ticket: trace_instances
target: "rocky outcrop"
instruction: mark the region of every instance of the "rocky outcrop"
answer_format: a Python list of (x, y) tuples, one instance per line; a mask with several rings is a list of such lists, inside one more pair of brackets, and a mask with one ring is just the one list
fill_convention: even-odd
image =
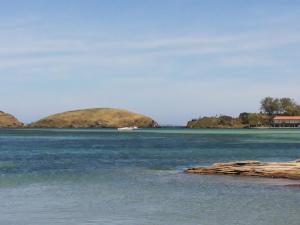
[(295, 161), (285, 162), (268, 162), (268, 163), (256, 161), (237, 161), (225, 163), (216, 163), (211, 166), (205, 167), (197, 167), (191, 168), (186, 170), (187, 173), (196, 174), (209, 174), (230, 175), (251, 176), (264, 177), (275, 178), (300, 179), (300, 159)]
[(158, 126), (157, 122), (151, 118), (143, 115), (125, 110), (120, 109), (104, 108), (92, 108), (94, 109), (89, 109), (70, 111), (57, 114), (49, 116), (31, 124), (27, 127), (40, 128), (102, 128), (110, 128), (127, 127), (136, 126), (142, 128), (152, 128)]
[(23, 125), (23, 123), (22, 123), (12, 115), (4, 112), (0, 111), (0, 128), (15, 128), (22, 127)]
[(239, 118), (235, 118), (230, 116), (222, 115), (223, 116), (209, 117), (204, 117), (188, 121), (187, 125), (185, 126), (188, 128), (242, 128), (246, 126), (242, 124)]

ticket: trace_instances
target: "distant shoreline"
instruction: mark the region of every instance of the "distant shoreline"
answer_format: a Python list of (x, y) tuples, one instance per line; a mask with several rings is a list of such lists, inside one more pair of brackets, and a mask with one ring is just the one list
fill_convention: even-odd
[(300, 128), (300, 116), (287, 116), (287, 114), (283, 113), (270, 114), (265, 112), (255, 113), (250, 113), (246, 112), (240, 113), (238, 117), (234, 117), (226, 115), (207, 116), (201, 117), (187, 121), (186, 125), (160, 125), (151, 117), (124, 109), (112, 108), (88, 108), (69, 111), (53, 114), (28, 124), (23, 123), (11, 114), (0, 111), (0, 128), (64, 128), (69, 128), (73, 129), (78, 128), (118, 128), (127, 127), (150, 128), (183, 129), (181, 128), (194, 129), (200, 128), (215, 129), (269, 129), (276, 128), (280, 129), (293, 128)]
[[(177, 129), (196, 130), (206, 129), (209, 130), (220, 130), (224, 129), (237, 130), (261, 130), (266, 129), (283, 130), (290, 129), (294, 130), (300, 129), (299, 127), (258, 127), (246, 128), (248, 127), (241, 128), (225, 127), (219, 128), (221, 127), (209, 128), (190, 128), (182, 126), (182, 127), (177, 126), (175, 127), (162, 127), (144, 128), (140, 128), (136, 130), (141, 130), (141, 129), (145, 130), (156, 129), (154, 130), (165, 129)], [(48, 129), (85, 129), (94, 130), (101, 129), (106, 130), (104, 129), (111, 130), (116, 130), (119, 128), (117, 127), (30, 127), (25, 126), (21, 127), (0, 127), (0, 129), (14, 130), (18, 129), (19, 130), (29, 130)]]

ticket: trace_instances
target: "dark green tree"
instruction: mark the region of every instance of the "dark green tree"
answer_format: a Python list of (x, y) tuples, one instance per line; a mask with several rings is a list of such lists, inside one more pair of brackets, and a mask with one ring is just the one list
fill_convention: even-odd
[(281, 106), (280, 101), (278, 98), (266, 97), (265, 98), (261, 100), (261, 110), (265, 113), (270, 116), (278, 115), (279, 114), (281, 110)]
[(280, 99), (280, 111), (282, 115), (291, 116), (299, 115), (300, 113), (300, 106), (295, 102), (296, 101), (290, 98), (285, 98), (287, 97)]
[(251, 113), (244, 112), (242, 113), (240, 113), (239, 118), (242, 124), (248, 125), (249, 123), (249, 114)]

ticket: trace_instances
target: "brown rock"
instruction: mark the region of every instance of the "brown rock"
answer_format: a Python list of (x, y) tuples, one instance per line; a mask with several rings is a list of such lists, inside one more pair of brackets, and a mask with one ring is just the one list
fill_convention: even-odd
[(23, 125), (23, 123), (22, 123), (16, 119), (13, 115), (0, 111), (0, 128), (15, 128), (22, 127)]
[(283, 162), (270, 162), (266, 163), (257, 161), (239, 161), (223, 163), (216, 163), (211, 166), (205, 167), (196, 167), (188, 169), (184, 172), (198, 174), (210, 174), (229, 175), (252, 176), (264, 177), (275, 178), (300, 179), (300, 162), (298, 159), (297, 161)]

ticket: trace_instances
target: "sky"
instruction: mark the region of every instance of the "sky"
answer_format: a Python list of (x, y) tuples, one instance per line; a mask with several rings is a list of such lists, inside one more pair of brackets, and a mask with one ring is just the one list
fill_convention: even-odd
[(300, 1), (280, 0), (154, 0), (27, 0), (0, 0), (0, 110), (11, 113), (26, 123), (33, 121), (54, 113), (82, 108), (103, 107), (116, 107), (142, 113), (152, 117), (161, 124), (185, 125), (188, 120), (202, 116), (225, 114), (235, 116), (244, 111), (251, 112), (259, 111), (259, 103), (262, 98), (268, 96), (293, 98), (300, 103), (300, 22)]

